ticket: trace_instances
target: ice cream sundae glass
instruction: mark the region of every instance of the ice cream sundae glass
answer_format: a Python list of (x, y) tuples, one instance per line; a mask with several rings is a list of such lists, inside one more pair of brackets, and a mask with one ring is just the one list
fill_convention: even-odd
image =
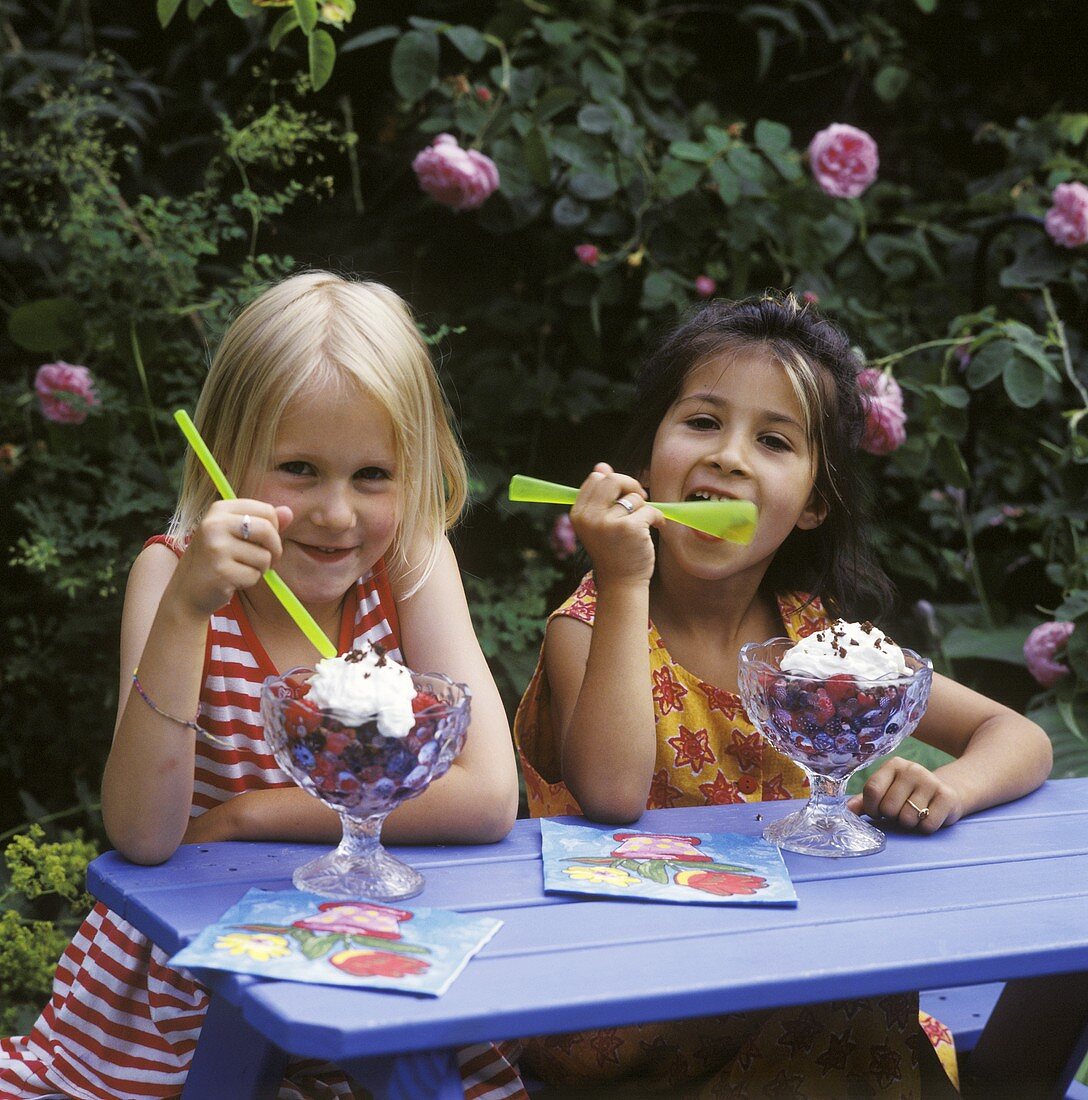
[(885, 848), (885, 834), (845, 808), (845, 785), (852, 772), (890, 752), (915, 729), (927, 705), (932, 678), (932, 664), (909, 649), (902, 649), (870, 623), (838, 622), (798, 642), (783, 637), (746, 645), (741, 649), (739, 665), (740, 691), (748, 716), (771, 746), (800, 765), (810, 779), (811, 797), (802, 809), (766, 827), (763, 836), (785, 849), (813, 855), (848, 856), (871, 854)]
[(297, 668), (264, 681), (260, 698), (265, 736), (281, 768), (302, 788), (340, 813), (344, 837), (336, 849), (298, 868), (292, 877), (296, 888), (330, 897), (396, 900), (413, 896), (423, 890), (423, 875), (387, 853), (379, 839), (384, 818), (403, 801), (416, 796), (447, 771), (464, 744), (469, 719), (470, 695), (468, 688), (442, 675), (413, 673), (374, 646), (319, 661), (315, 669)]

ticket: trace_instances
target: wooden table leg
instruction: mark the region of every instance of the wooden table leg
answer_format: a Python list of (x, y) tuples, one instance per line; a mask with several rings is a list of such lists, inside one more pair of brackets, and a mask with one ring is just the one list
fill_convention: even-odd
[(206, 1100), (210, 1097), (229, 1096), (234, 1100), (272, 1100), (277, 1095), (287, 1061), (287, 1055), (247, 1023), (238, 1009), (223, 998), (213, 994), (201, 1031), (198, 1043), (182, 1094), (183, 1100)]
[(397, 1055), (385, 1058), (370, 1058), (341, 1063), (340, 1068), (372, 1093), (377, 1100), (463, 1100), (464, 1094), (460, 1072), (454, 1049)]

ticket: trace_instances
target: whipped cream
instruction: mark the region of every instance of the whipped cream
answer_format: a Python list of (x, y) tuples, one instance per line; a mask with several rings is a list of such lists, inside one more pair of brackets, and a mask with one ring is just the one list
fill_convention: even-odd
[(782, 671), (822, 679), (846, 675), (862, 680), (878, 680), (912, 675), (901, 648), (870, 622), (852, 623), (839, 619), (826, 628), (802, 639), (782, 656), (779, 667)]
[(308, 701), (323, 709), (333, 710), (346, 721), (356, 725), (368, 719), (375, 719), (382, 736), (404, 738), (416, 724), (412, 707), (416, 690), (409, 670), (385, 654), (381, 647), (364, 643), (364, 648), (351, 650), (343, 655), (318, 661), (309, 683)]

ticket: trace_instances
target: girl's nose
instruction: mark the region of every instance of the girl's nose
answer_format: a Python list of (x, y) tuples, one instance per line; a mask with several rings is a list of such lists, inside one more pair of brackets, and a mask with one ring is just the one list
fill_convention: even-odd
[(356, 513), (351, 504), (348, 488), (337, 485), (327, 489), (314, 515), (314, 522), (320, 526), (333, 530), (347, 530), (353, 527), (356, 521)]
[(720, 444), (709, 457), (710, 463), (725, 474), (737, 474), (746, 477), (750, 472), (750, 464), (745, 443), (739, 433), (731, 433), (726, 435), (720, 440)]

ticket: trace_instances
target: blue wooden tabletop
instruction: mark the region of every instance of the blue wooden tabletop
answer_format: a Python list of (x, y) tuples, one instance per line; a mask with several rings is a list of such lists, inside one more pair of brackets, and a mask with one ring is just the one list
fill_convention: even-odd
[[(863, 858), (826, 859), (783, 853), (800, 901), (796, 909), (666, 905), (543, 894), (538, 821), (519, 821), (508, 839), (494, 846), (401, 848), (397, 854), (426, 875), (426, 890), (408, 903), (497, 916), (505, 924), (441, 998), (295, 984), (206, 971), (200, 977), (266, 1038), (294, 1054), (351, 1062), (366, 1057), (559, 1031), (1069, 972), (1088, 971), (1088, 783), (1088, 779), (1050, 782), (1028, 798), (972, 816), (932, 836), (890, 831), (886, 851)], [(89, 889), (169, 953), (176, 951), (253, 887), (289, 889), (292, 870), (321, 849), (285, 844), (227, 843), (183, 847), (161, 867), (138, 867), (112, 852), (97, 859), (88, 872)], [(637, 828), (674, 833), (726, 831), (758, 836), (765, 824), (797, 808), (794, 802), (648, 811)]]

